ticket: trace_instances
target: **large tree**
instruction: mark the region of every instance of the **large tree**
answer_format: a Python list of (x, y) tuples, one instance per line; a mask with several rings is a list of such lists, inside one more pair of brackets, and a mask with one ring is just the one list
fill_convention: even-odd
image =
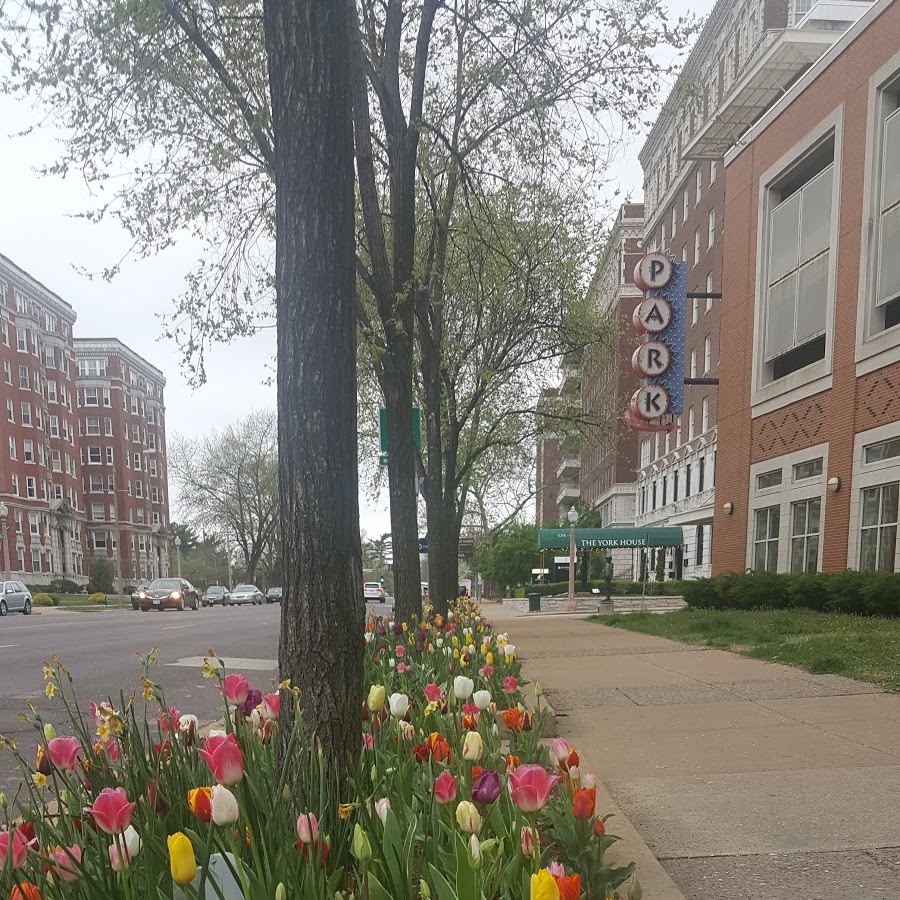
[(279, 505), (277, 423), (275, 414), (269, 410), (252, 413), (221, 431), (215, 430), (201, 437), (176, 436), (170, 443), (169, 458), (170, 471), (178, 485), (182, 520), (196, 531), (205, 531), (222, 539), (229, 554), (232, 547), (240, 552), (247, 581), (253, 581), (263, 556), (277, 542)]
[(264, 0), (266, 44), (274, 131), (273, 160), (276, 188), (276, 285), (278, 336), (278, 438), (284, 578), (279, 658), (281, 676), (291, 678), (303, 691), (304, 723), (345, 774), (358, 751), (362, 669), (361, 637), (363, 625), (356, 433), (356, 340), (353, 147), (350, 92), (346, 77), (350, 35), (347, 5), (333, 0)]

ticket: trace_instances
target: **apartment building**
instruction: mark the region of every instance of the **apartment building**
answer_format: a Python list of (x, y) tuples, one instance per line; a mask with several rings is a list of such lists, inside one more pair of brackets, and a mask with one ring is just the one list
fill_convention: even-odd
[(560, 489), (560, 481), (557, 473), (560, 465), (560, 443), (553, 419), (540, 417), (541, 408), (546, 409), (557, 402), (558, 390), (554, 388), (544, 389), (538, 408), (539, 427), (537, 439), (535, 497), (536, 504), (535, 521), (539, 528), (553, 527), (558, 524), (560, 516), (558, 501)]
[(169, 519), (165, 429), (164, 374), (117, 339), (76, 339), (74, 343), (77, 366), (77, 405), (81, 486), (86, 516), (86, 553), (90, 559), (109, 559), (116, 576), (127, 583), (169, 575), (168, 531)]
[(721, 364), (719, 462), (715, 520), (714, 572), (752, 568), (774, 572), (900, 569), (900, 324), (900, 0), (878, 0), (807, 70), (726, 155), (724, 174), (727, 188), (722, 330), (728, 345)]
[(0, 344), (2, 424), (0, 443), (0, 501), (7, 510), (5, 521), (1, 519), (0, 568), (30, 584), (48, 583), (57, 578), (81, 581), (85, 573), (83, 541), (84, 515), (80, 487), (74, 402), (75, 378), (73, 331), (76, 318), (75, 309), (4, 256), (0, 255)]
[[(663, 250), (688, 264), (688, 292), (703, 294), (723, 293), (724, 237), (726, 186), (723, 170), (725, 153), (810, 65), (820, 58), (866, 10), (870, 3), (834, 0), (813, 4), (807, 0), (718, 0), (639, 156), (644, 170), (645, 219), (644, 244), (650, 250)], [(696, 577), (710, 574), (721, 389), (713, 383), (686, 386), (684, 408), (676, 431), (641, 440), (636, 519), (638, 525), (681, 525), (686, 542), (681, 550), (669, 551), (663, 568), (676, 577)], [(685, 358), (686, 378), (716, 380), (719, 375), (721, 314), (729, 303), (741, 305), (744, 294), (724, 292), (724, 299), (694, 298), (689, 303)]]

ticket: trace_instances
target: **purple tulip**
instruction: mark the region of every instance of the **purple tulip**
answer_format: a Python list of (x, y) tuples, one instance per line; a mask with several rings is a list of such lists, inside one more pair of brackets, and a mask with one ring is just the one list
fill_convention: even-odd
[(241, 712), (245, 717), (249, 717), (254, 709), (262, 702), (262, 692), (257, 689), (251, 689), (248, 693), (246, 700), (240, 708)]
[(476, 780), (473, 785), (471, 791), (472, 800), (482, 804), (491, 804), (499, 798), (501, 791), (501, 784), (499, 776), (494, 770), (485, 770)]
[(399, 636), (403, 634), (403, 628), (401, 623), (395, 622), (392, 627), (393, 635)]

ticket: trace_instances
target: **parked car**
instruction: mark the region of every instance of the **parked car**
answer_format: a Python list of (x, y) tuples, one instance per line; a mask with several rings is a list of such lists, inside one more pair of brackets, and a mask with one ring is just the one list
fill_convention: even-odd
[(137, 611), (140, 607), (139, 593), (147, 588), (150, 583), (150, 580), (141, 580), (136, 586), (131, 595), (132, 608)]
[(250, 584), (241, 584), (236, 586), (230, 597), (229, 603), (232, 605), (255, 604), (263, 604), (264, 596), (257, 586)]
[(364, 583), (364, 599), (367, 601), (373, 600), (379, 602), (384, 602), (386, 598), (385, 590), (380, 583), (374, 582)]
[(13, 580), (0, 582), (0, 617), (5, 616), (11, 611), (17, 611), (29, 616), (32, 611), (32, 596), (30, 592), (22, 582)]
[(270, 587), (266, 594), (266, 603), (281, 602), (283, 590), (281, 587)]
[(232, 596), (225, 586), (221, 585), (212, 585), (207, 588), (201, 599), (202, 606), (226, 605)]
[(162, 578), (151, 581), (149, 585), (138, 593), (141, 612), (145, 612), (151, 609), (172, 609), (183, 610), (187, 608), (194, 610), (198, 609), (199, 599), (198, 592), (191, 583), (184, 579), (172, 578)]

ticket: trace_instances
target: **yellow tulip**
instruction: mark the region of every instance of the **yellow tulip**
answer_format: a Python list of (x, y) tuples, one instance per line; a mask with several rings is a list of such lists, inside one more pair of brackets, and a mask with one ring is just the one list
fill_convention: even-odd
[(494, 660), (493, 653), (489, 651), (485, 657), (485, 661), (487, 665), (493, 665)]
[(375, 713), (380, 712), (385, 705), (386, 695), (386, 691), (384, 685), (371, 685), (367, 699), (367, 705), (370, 712)]
[(551, 874), (547, 869), (541, 869), (539, 872), (531, 877), (530, 892), (530, 900), (560, 900), (560, 892), (555, 880)]
[(189, 884), (194, 878), (197, 870), (196, 861), (193, 848), (189, 838), (183, 832), (178, 832), (168, 837), (167, 841), (170, 858), (170, 868), (173, 881), (181, 885)]

